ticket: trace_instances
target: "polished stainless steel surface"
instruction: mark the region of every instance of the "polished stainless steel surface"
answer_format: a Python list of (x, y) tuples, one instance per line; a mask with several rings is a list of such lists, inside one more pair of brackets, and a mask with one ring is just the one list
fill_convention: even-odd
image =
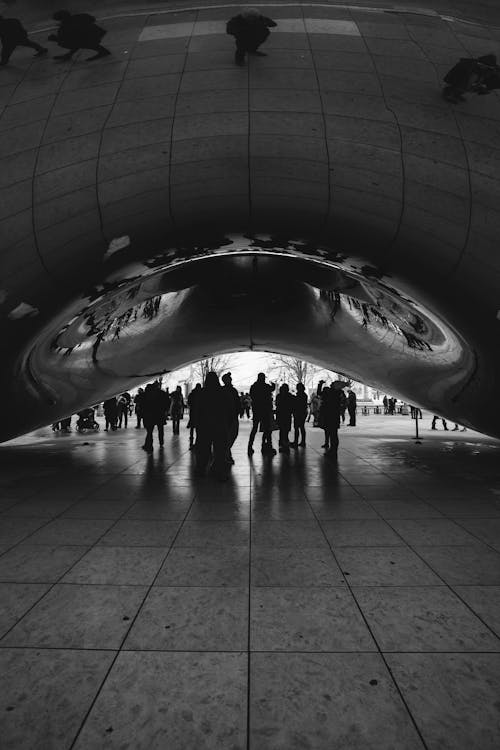
[[(464, 6), (436, 4), (436, 11), (401, 12), (308, 4), (268, 8), (278, 23), (267, 44), (268, 58), (251, 59), (243, 69), (234, 66), (232, 39), (223, 33), (227, 7), (158, 9), (151, 4), (105, 4), (112, 57), (91, 67), (79, 57), (72, 63), (32, 60), (30, 51), (17, 51), (1, 77), (2, 185), (0, 301), (3, 364), (0, 384), (6, 405), (0, 436), (3, 440), (214, 351), (261, 350), (292, 352), (365, 381), (487, 433), (500, 435), (497, 391), (500, 372), (499, 339), (498, 174), (494, 141), (500, 118), (500, 102), (496, 93), (454, 106), (440, 98), (441, 77), (459, 56), (497, 50), (500, 32), (481, 16), (462, 17)], [(38, 8), (33, 13), (33, 35), (45, 25)]]

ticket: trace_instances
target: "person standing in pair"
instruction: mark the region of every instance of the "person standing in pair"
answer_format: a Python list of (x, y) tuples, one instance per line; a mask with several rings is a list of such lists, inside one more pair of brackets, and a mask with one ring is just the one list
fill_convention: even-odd
[(195, 449), (198, 475), (204, 475), (210, 464), (214, 476), (222, 481), (227, 480), (229, 473), (229, 465), (227, 461), (228, 442), (232, 413), (232, 404), (227, 390), (221, 387), (218, 376), (215, 372), (209, 372), (206, 376), (204, 385), (196, 401), (196, 411), (197, 439)]
[(53, 19), (59, 22), (57, 33), (49, 36), (49, 40), (57, 42), (59, 46), (68, 49), (67, 53), (55, 56), (54, 59), (69, 60), (80, 48), (93, 50), (97, 53), (86, 60), (91, 61), (108, 56), (112, 53), (101, 45), (101, 40), (107, 32), (96, 24), (95, 17), (85, 13), (73, 14), (66, 10), (60, 10), (53, 14)]
[(252, 416), (253, 422), (248, 445), (248, 455), (254, 454), (253, 445), (254, 440), (259, 427), (262, 432), (262, 453), (274, 456), (277, 452), (273, 449), (272, 442), (273, 400), (272, 394), (275, 388), (275, 383), (267, 384), (265, 381), (266, 375), (262, 373), (258, 373), (257, 380), (250, 388), (250, 395), (252, 403)]
[[(304, 384), (299, 382), (296, 387), (296, 394), (294, 402), (293, 418), (294, 420), (294, 440), (290, 445), (290, 447), (305, 447), (306, 441), (305, 423), (308, 409), (308, 400)], [(299, 434), (301, 439), (299, 444)]]
[(117, 401), (116, 397), (111, 397), (105, 401), (103, 405), (105, 420), (105, 431), (107, 431), (111, 428), (112, 431), (115, 431), (117, 426), (117, 418), (118, 414), (117, 407)]

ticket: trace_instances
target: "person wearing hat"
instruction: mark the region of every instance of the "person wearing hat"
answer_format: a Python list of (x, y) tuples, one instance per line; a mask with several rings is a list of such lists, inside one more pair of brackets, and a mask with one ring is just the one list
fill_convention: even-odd
[(35, 58), (47, 54), (48, 50), (29, 38), (26, 30), (19, 19), (13, 18), (5, 18), (0, 14), (0, 40), (2, 43), (2, 48), (0, 60), (0, 65), (4, 66), (8, 64), (11, 55), (18, 46), (27, 47), (36, 50)]
[(221, 377), (224, 384), (222, 390), (226, 393), (228, 402), (230, 405), (230, 419), (228, 431), (227, 454), (228, 463), (234, 464), (234, 460), (231, 451), (233, 445), (238, 435), (239, 429), (240, 398), (237, 390), (232, 384), (232, 377), (230, 371)]
[(276, 22), (260, 13), (257, 9), (249, 8), (244, 10), (239, 14), (231, 18), (226, 25), (226, 33), (235, 37), (236, 46), (235, 61), (237, 65), (244, 66), (245, 54), (251, 54), (261, 56), (266, 55), (257, 48), (267, 39), (270, 34), (269, 28), (276, 27)]

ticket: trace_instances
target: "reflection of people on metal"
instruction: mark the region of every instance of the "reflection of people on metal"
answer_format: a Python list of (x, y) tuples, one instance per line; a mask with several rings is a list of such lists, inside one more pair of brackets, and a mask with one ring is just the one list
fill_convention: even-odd
[(59, 46), (68, 49), (67, 53), (55, 56), (54, 59), (69, 60), (80, 49), (90, 49), (96, 51), (95, 55), (86, 60), (91, 61), (110, 55), (110, 51), (101, 45), (101, 40), (107, 32), (95, 23), (95, 17), (85, 13), (73, 14), (66, 10), (60, 10), (53, 14), (53, 19), (59, 21), (57, 33), (49, 36), (49, 40), (57, 42)]
[[(306, 447), (306, 438), (305, 425), (308, 409), (308, 398), (306, 393), (304, 384), (299, 382), (296, 387), (296, 394), (294, 404), (293, 416), (294, 420), (294, 439), (290, 446), (295, 448), (298, 447)], [(300, 444), (299, 441), (299, 434), (300, 436)]]
[(248, 8), (232, 18), (227, 22), (226, 29), (227, 34), (234, 36), (236, 42), (235, 63), (240, 66), (244, 65), (245, 55), (250, 54), (261, 56), (266, 55), (257, 48), (267, 39), (270, 34), (269, 28), (278, 26), (272, 19), (264, 16), (256, 9)]
[(268, 385), (265, 381), (265, 373), (259, 373), (256, 382), (250, 387), (250, 395), (252, 402), (252, 413), (253, 423), (251, 432), (249, 437), (248, 450), (249, 455), (253, 454), (253, 443), (259, 427), (262, 433), (262, 453), (274, 456), (276, 452), (272, 445), (273, 398), (272, 393), (275, 387), (274, 383)]
[(445, 419), (441, 417), (434, 415), (433, 418), (431, 428), (432, 430), (436, 430), (436, 424), (437, 420), (441, 419), (442, 424), (444, 430), (448, 430), (447, 423)]
[(14, 18), (5, 18), (0, 14), (0, 40), (2, 43), (2, 48), (0, 61), (0, 65), (4, 66), (8, 64), (11, 55), (18, 46), (30, 48), (36, 50), (35, 57), (43, 56), (48, 52), (47, 48), (43, 47), (29, 38), (26, 30), (18, 19)]
[(495, 54), (489, 54), (476, 58), (461, 58), (457, 64), (445, 75), (444, 80), (447, 85), (443, 88), (443, 96), (448, 102), (455, 103), (466, 101), (464, 94), (468, 92), (475, 93), (480, 95), (489, 94), (491, 90), (500, 88), (500, 68), (497, 64), (497, 60)]

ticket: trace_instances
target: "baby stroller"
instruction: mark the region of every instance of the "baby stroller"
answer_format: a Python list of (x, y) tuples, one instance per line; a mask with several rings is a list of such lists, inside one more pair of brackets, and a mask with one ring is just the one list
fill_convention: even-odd
[(100, 427), (99, 423), (95, 420), (95, 416), (94, 409), (90, 407), (78, 412), (78, 418), (76, 426), (78, 432), (83, 432), (86, 430), (98, 431)]

